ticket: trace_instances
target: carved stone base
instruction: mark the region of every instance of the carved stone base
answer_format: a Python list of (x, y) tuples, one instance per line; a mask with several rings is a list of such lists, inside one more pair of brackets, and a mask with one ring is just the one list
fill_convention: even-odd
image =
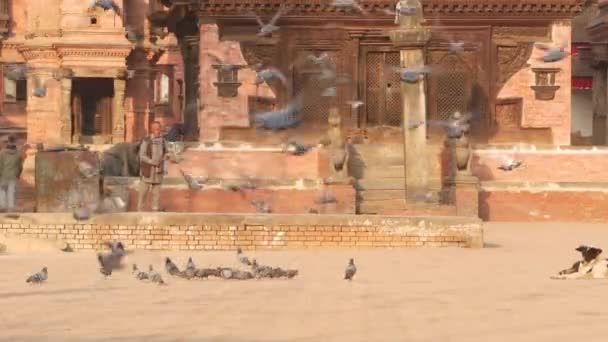
[(533, 85), (530, 87), (534, 90), (536, 99), (545, 101), (548, 100), (552, 100), (556, 97), (555, 96), (556, 91), (561, 87), (558, 85)]
[(448, 184), (450, 188), (449, 193), (449, 202), (456, 206), (456, 212), (458, 216), (479, 217), (479, 202), (478, 198), (479, 194), (479, 180), (476, 176), (461, 174), (457, 174)]

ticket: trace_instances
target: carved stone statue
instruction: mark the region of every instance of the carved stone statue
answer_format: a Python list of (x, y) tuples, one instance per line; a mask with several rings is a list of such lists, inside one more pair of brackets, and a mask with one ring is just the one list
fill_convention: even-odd
[(418, 28), (424, 23), (422, 6), (419, 0), (401, 0), (396, 4), (395, 11), (395, 24), (397, 24), (403, 28), (410, 28), (408, 29)]
[(349, 152), (342, 136), (341, 127), (341, 118), (337, 108), (334, 107), (330, 109), (330, 114), (328, 119), (329, 127), (327, 140), (329, 144), (328, 148), (330, 156), (330, 179), (333, 181), (345, 181), (349, 179), (347, 166), (349, 158)]
[(472, 148), (469, 142), (468, 134), (470, 127), (469, 121), (470, 117), (467, 115), (463, 116), (460, 112), (455, 112), (450, 118), (447, 125), (448, 140), (446, 143), (451, 150), (452, 162), (452, 169), (455, 176), (460, 175), (471, 175)]

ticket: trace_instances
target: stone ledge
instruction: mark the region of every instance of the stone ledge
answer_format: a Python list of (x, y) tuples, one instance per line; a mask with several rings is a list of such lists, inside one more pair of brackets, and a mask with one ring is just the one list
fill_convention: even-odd
[(499, 153), (509, 152), (526, 153), (553, 153), (558, 154), (562, 153), (567, 154), (574, 154), (579, 153), (584, 154), (588, 153), (601, 154), (608, 154), (608, 146), (587, 146), (545, 145), (515, 144), (499, 144), (495, 145), (487, 144), (478, 144), (473, 146), (473, 153), (486, 154), (494, 152)]
[(534, 192), (555, 191), (588, 192), (608, 192), (608, 182), (539, 182), (505, 181), (483, 181), (481, 184), (480, 191), (530, 191)]

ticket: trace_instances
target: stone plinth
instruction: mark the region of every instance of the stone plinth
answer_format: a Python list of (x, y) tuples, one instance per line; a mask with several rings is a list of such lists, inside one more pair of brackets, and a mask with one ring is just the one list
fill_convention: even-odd
[(473, 176), (457, 174), (449, 183), (450, 188), (449, 192), (450, 202), (456, 206), (456, 216), (478, 217), (479, 213), (479, 179)]

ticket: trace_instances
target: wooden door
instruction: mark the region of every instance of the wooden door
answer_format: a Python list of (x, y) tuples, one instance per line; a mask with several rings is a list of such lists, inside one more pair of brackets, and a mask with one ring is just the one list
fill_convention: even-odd
[(400, 78), (398, 72), (393, 72), (392, 68), (400, 66), (400, 57), (399, 52), (393, 51), (368, 51), (365, 57), (365, 93), (366, 111), (365, 122), (367, 126), (401, 126), (402, 118), (402, 102)]

